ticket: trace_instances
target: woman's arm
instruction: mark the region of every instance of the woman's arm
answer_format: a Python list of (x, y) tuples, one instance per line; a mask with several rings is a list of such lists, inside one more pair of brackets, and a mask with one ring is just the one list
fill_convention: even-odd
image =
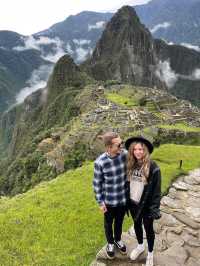
[(153, 170), (152, 177), (152, 192), (151, 201), (149, 209), (150, 210), (150, 214), (149, 216), (155, 219), (159, 219), (161, 217), (160, 210), (161, 192), (161, 173), (159, 167), (157, 167)]

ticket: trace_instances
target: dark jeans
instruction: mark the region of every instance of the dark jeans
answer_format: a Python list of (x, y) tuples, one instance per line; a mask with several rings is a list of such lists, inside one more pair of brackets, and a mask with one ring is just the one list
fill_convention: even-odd
[[(126, 209), (125, 206), (119, 206), (115, 207), (109, 206), (105, 206), (107, 207), (107, 211), (108, 212), (104, 213), (104, 225), (107, 242), (113, 244), (115, 239), (115, 241), (120, 241), (121, 239), (122, 229), (122, 225), (125, 214)], [(114, 237), (113, 234), (113, 224), (114, 226)]]
[(138, 243), (141, 244), (143, 243), (143, 233), (142, 222), (144, 225), (148, 246), (148, 251), (151, 252), (153, 251), (155, 236), (153, 225), (153, 222), (154, 220), (144, 213), (146, 212), (142, 212), (140, 216), (139, 216), (137, 220), (134, 220), (135, 214), (134, 210), (131, 208), (130, 207), (130, 212), (132, 217), (134, 221), (134, 227)]

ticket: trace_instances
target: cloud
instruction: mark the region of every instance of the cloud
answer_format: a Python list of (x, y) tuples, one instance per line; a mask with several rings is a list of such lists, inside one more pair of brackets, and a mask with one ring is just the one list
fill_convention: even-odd
[(150, 28), (151, 33), (153, 34), (157, 31), (162, 28), (165, 28), (163, 29), (170, 27), (171, 25), (171, 23), (167, 22), (163, 22), (163, 23), (155, 25), (151, 30)]
[(168, 88), (172, 88), (175, 84), (179, 78), (187, 80), (195, 81), (200, 80), (200, 68), (198, 68), (194, 69), (192, 73), (189, 75), (185, 75), (177, 73), (171, 69), (169, 60), (165, 61), (160, 61), (155, 72), (156, 76), (162, 81), (165, 82)]
[(68, 54), (73, 55), (74, 53), (74, 52), (71, 47), (70, 43), (67, 43), (66, 46), (67, 53), (70, 53)]
[(32, 49), (40, 50), (40, 49), (39, 45), (38, 40), (37, 40), (32, 36), (27, 36), (29, 37), (25, 37), (23, 38), (24, 44), (24, 46), (17, 46), (13, 47), (13, 50), (20, 51), (22, 51)]
[(198, 46), (187, 43), (181, 43), (181, 45), (190, 49), (197, 50), (195, 51), (200, 52), (200, 47)]
[(195, 69), (192, 74), (192, 77), (196, 80), (200, 80), (200, 69)]
[(88, 31), (95, 29), (99, 29), (104, 27), (106, 23), (105, 21), (98, 21), (100, 22), (96, 22), (96, 24), (92, 25), (88, 24)]
[(167, 87), (172, 88), (175, 84), (178, 79), (178, 75), (171, 69), (169, 60), (165, 61), (160, 61), (158, 65), (155, 73), (160, 80), (166, 83)]
[[(41, 53), (41, 57), (46, 60), (50, 61), (54, 63), (58, 61), (59, 58), (65, 54), (65, 52), (63, 48), (63, 42), (57, 37), (53, 39), (43, 36), (38, 37), (40, 38), (34, 38), (34, 36), (23, 37), (24, 42), (24, 46), (17, 46), (13, 48), (13, 50), (20, 51), (22, 51), (32, 49), (39, 50)], [(46, 54), (43, 48), (44, 45), (52, 45), (52, 52)]]
[(78, 45), (81, 46), (86, 44), (90, 44), (91, 42), (91, 40), (81, 39), (73, 39), (73, 42)]
[[(81, 39), (73, 39), (73, 43), (75, 47), (74, 50), (73, 55), (75, 55), (74, 58), (75, 56), (75, 61), (78, 63), (80, 63), (84, 61), (92, 52), (92, 48), (89, 46), (91, 42), (91, 40)], [(72, 53), (71, 54), (72, 56)]]
[(87, 57), (90, 53), (90, 50), (89, 49), (85, 49), (81, 47), (80, 47), (76, 49), (76, 61), (79, 62), (83, 62)]
[(22, 89), (16, 97), (16, 101), (18, 104), (23, 102), (26, 97), (37, 90), (45, 87), (50, 73), (52, 72), (53, 66), (42, 65), (37, 69), (32, 72), (30, 79), (26, 82), (27, 84), (27, 86)]

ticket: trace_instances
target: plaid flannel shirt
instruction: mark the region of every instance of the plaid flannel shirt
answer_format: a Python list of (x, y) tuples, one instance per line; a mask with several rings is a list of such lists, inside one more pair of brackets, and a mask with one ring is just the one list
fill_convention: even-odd
[(96, 160), (94, 164), (94, 173), (93, 186), (95, 194), (96, 200), (100, 206), (103, 202), (107, 205), (113, 206), (126, 205), (126, 185), (127, 181), (126, 172), (126, 159), (127, 153), (124, 149), (120, 154), (116, 156), (111, 158), (106, 152), (99, 156)]

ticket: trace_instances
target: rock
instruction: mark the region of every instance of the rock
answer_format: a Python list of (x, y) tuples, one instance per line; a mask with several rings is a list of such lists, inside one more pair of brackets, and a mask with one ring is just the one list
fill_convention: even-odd
[(42, 151), (44, 153), (46, 153), (52, 150), (53, 150), (53, 149), (55, 146), (55, 144), (52, 138), (47, 138), (43, 140), (38, 144), (38, 149)]
[(181, 210), (182, 205), (181, 207), (181, 202), (180, 202), (176, 200), (176, 201), (170, 198), (171, 197), (164, 196), (161, 201), (161, 204), (166, 205), (171, 208), (175, 209), (179, 209), (180, 208)]
[(186, 209), (185, 207), (186, 212), (191, 216), (189, 217), (195, 218), (199, 218), (200, 220), (200, 208), (191, 207), (187, 207)]
[(162, 227), (166, 226), (171, 227), (173, 227), (181, 224), (176, 220), (178, 219), (176, 219), (170, 214), (162, 213), (162, 216), (160, 220), (159, 221), (159, 222), (161, 226)]
[(172, 198), (170, 199), (175, 199), (176, 197), (176, 189), (173, 187), (172, 186), (169, 190), (168, 197)]
[(191, 176), (187, 176), (184, 178), (184, 182), (185, 182), (191, 185), (199, 185), (200, 183), (200, 175), (198, 171), (196, 172), (194, 172)]
[(184, 248), (181, 246), (176, 244), (171, 247), (158, 255), (156, 261), (156, 265), (163, 266), (170, 266), (168, 265), (177, 266), (181, 266), (185, 265), (185, 263), (188, 257), (188, 255)]
[(180, 190), (187, 191), (188, 189), (187, 184), (184, 182), (179, 181), (179, 182), (172, 183), (174, 184), (172, 185), (175, 189)]
[(60, 141), (61, 137), (63, 133), (62, 131), (58, 131), (58, 132), (51, 133), (51, 136), (54, 141)]
[(56, 151), (51, 151), (46, 154), (47, 164), (52, 167), (55, 168), (57, 173), (61, 173), (64, 172), (64, 159), (59, 154), (58, 155)]
[(197, 260), (191, 257), (188, 259), (188, 260), (186, 265), (189, 266), (199, 266), (200, 264), (200, 260), (197, 261)]
[(195, 212), (199, 212), (195, 209), (199, 209), (200, 205), (200, 203), (199, 205), (200, 201), (199, 198), (195, 197), (196, 198), (192, 197), (188, 197), (187, 202), (186, 201), (185, 205), (191, 207), (189, 208), (193, 208), (197, 211)]
[(173, 215), (176, 219), (185, 224), (194, 229), (199, 229), (200, 227), (200, 225), (199, 225), (190, 218), (184, 214), (182, 213), (174, 212)]
[(193, 197), (200, 198), (200, 193), (193, 191), (188, 191), (188, 195)]

